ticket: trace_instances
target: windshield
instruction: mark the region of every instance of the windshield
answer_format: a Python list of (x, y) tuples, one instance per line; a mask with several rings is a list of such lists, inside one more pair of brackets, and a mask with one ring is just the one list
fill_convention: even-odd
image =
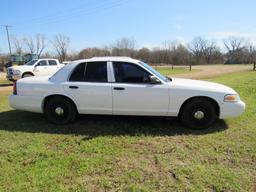
[(28, 62), (23, 65), (29, 65), (30, 66), (34, 65), (37, 61), (38, 60), (32, 60)]
[(140, 61), (139, 63), (141, 64), (150, 71), (163, 81), (167, 82), (171, 82), (170, 81), (167, 77), (165, 77), (153, 68), (147, 64), (143, 62)]

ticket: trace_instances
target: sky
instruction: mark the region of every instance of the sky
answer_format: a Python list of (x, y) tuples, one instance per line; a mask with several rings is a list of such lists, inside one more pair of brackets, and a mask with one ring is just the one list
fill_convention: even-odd
[[(146, 47), (151, 48), (157, 46), (161, 46), (164, 41), (172, 41), (177, 40), (181, 42), (189, 42), (195, 37), (200, 36), (220, 42), (224, 39), (233, 36), (243, 37), (251, 41), (256, 44), (256, 0), (103, 0), (45, 0), (41, 1), (27, 0), (9, 0), (1, 2), (0, 21), (0, 25), (10, 25), (9, 31), (11, 37), (15, 36), (19, 38), (26, 36), (34, 36), (39, 33), (45, 35), (47, 39), (51, 39), (57, 34), (64, 34), (70, 37), (71, 41), (71, 51), (78, 51), (83, 48), (90, 47), (100, 47), (112, 44), (117, 40), (123, 37), (132, 38), (136, 40), (137, 48)], [(8, 53), (8, 46), (5, 29), (1, 26), (0, 31), (0, 53)]]

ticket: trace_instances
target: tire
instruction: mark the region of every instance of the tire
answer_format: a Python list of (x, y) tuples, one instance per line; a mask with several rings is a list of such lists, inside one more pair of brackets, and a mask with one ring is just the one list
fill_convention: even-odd
[(44, 112), (49, 122), (56, 124), (61, 125), (67, 124), (73, 122), (76, 118), (77, 114), (77, 110), (73, 102), (66, 98), (62, 97), (52, 97), (45, 105), (45, 107)]
[(202, 98), (195, 98), (190, 101), (183, 106), (181, 110), (180, 117), (181, 121), (188, 127), (192, 129), (205, 129), (210, 127), (210, 125), (212, 125), (217, 118), (217, 116), (216, 111), (212, 103), (206, 99)]
[(22, 79), (23, 78), (34, 76), (34, 75), (30, 73), (26, 73), (22, 75)]

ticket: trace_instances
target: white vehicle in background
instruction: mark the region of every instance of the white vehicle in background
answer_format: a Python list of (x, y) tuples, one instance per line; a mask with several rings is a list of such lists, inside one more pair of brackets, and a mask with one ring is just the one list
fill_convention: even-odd
[(9, 98), (10, 106), (15, 109), (40, 113), (44, 113), (49, 121), (58, 124), (64, 124), (69, 123), (75, 120), (77, 114), (129, 115), (148, 116), (179, 117), (186, 126), (196, 129), (203, 129), (208, 127), (218, 118), (222, 119), (241, 115), (245, 109), (245, 103), (241, 101), (239, 95), (231, 88), (220, 84), (203, 81), (175, 78), (171, 79), (163, 76), (148, 65), (140, 61), (134, 59), (123, 57), (102, 57), (76, 61), (64, 67), (51, 77), (32, 77), (19, 80), (14, 84), (14, 89), (13, 93)]
[(52, 75), (58, 71), (58, 70), (64, 66), (64, 64), (58, 63), (60, 62), (56, 59), (34, 59), (36, 60), (32, 60), (24, 65), (14, 66), (7, 68), (7, 74), (6, 78), (11, 81), (15, 81), (21, 78), (33, 76), (48, 76)]

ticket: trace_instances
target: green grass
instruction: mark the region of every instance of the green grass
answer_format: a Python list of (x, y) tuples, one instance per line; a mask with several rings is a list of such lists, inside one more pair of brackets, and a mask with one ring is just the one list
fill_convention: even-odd
[(55, 126), (48, 123), (42, 115), (11, 110), (8, 105), (7, 100), (8, 92), (1, 92), (0, 98), (0, 191), (256, 191), (256, 185), (256, 103), (255, 99), (256, 91), (256, 72), (238, 72), (210, 79), (212, 81), (223, 83), (236, 89), (247, 105), (246, 113), (238, 118), (219, 121), (210, 129), (203, 131), (191, 131), (184, 128), (178, 121), (158, 118), (88, 116), (81, 117), (74, 124), (66, 126)]
[(163, 75), (171, 75), (178, 74), (191, 73), (196, 72), (201, 70), (197, 69), (193, 69), (193, 66), (191, 71), (190, 72), (189, 67), (174, 67), (172, 70), (171, 66), (167, 67), (157, 66), (153, 66), (154, 68), (155, 69)]
[(0, 85), (11, 84), (12, 82), (6, 79), (0, 79)]

